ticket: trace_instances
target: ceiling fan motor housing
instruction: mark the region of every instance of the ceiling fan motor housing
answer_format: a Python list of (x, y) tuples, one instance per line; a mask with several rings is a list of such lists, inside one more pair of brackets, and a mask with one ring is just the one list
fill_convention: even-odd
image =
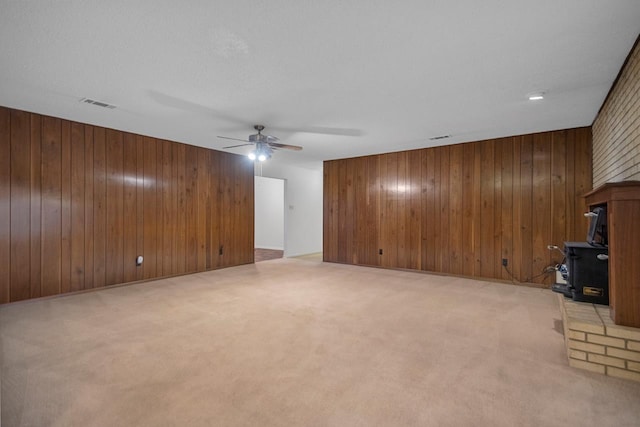
[(273, 149), (265, 142), (258, 142), (256, 145), (256, 151), (265, 154), (269, 159), (273, 153)]
[(279, 139), (276, 137), (268, 135), (264, 135), (260, 133), (256, 134), (254, 134), (249, 136), (248, 141), (251, 142), (256, 143), (260, 142), (265, 143), (277, 142)]

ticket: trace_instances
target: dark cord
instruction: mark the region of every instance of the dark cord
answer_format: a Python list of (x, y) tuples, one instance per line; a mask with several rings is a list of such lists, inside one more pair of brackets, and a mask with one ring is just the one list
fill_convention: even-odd
[[(526, 279), (525, 282), (529, 282), (545, 275), (549, 275), (556, 270), (549, 270), (549, 267), (545, 267), (545, 269), (539, 274), (530, 278)], [(518, 284), (522, 283), (511, 273), (507, 266), (503, 266), (503, 267), (512, 280), (512, 281)]]

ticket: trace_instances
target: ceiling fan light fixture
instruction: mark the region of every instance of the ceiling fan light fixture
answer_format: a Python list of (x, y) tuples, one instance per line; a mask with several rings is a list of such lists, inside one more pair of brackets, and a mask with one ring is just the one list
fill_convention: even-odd
[(265, 147), (262, 143), (258, 143), (257, 148), (253, 150), (248, 154), (248, 158), (253, 161), (257, 160), (263, 162), (271, 158), (271, 151), (269, 147)]
[(253, 161), (257, 160), (263, 162), (271, 158), (274, 150), (279, 149), (286, 149), (298, 151), (302, 150), (302, 147), (298, 146), (279, 143), (278, 138), (270, 135), (264, 135), (260, 132), (265, 129), (263, 125), (255, 125), (254, 128), (259, 132), (256, 134), (250, 135), (247, 140), (222, 136), (217, 136), (220, 138), (240, 141), (244, 143), (242, 144), (224, 147), (224, 149), (229, 149), (251, 145), (255, 147), (251, 152), (247, 154), (248, 158)]

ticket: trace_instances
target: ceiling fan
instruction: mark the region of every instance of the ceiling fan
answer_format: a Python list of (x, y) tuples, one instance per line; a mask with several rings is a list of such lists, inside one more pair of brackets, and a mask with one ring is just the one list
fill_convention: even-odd
[(279, 143), (279, 138), (269, 135), (263, 135), (262, 132), (266, 127), (262, 125), (254, 125), (254, 128), (257, 132), (257, 134), (250, 135), (247, 140), (222, 136), (218, 136), (218, 138), (246, 142), (242, 144), (224, 147), (222, 148), (227, 149), (251, 145), (256, 147), (251, 151), (248, 156), (251, 160), (265, 161), (271, 157), (274, 150), (282, 149), (286, 149), (300, 151), (303, 147)]

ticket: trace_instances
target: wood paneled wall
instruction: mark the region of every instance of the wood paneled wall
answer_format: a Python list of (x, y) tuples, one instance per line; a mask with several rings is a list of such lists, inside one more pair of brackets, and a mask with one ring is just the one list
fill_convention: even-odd
[(545, 283), (544, 268), (561, 261), (562, 254), (548, 250), (547, 245), (554, 244), (561, 247), (564, 241), (585, 240), (587, 222), (583, 216), (584, 202), (581, 196), (591, 189), (591, 129), (587, 127), (364, 157), (324, 162), (324, 261), (420, 270), (466, 276), (511, 280), (510, 276), (502, 266), (502, 258), (508, 259), (508, 268), (518, 281)]
[[(0, 107), (0, 303), (27, 299), (140, 280), (200, 271), (253, 262), (253, 184), (254, 180), (253, 165), (243, 157), (192, 146)], [(142, 266), (137, 267), (135, 261), (138, 255), (145, 257)]]

